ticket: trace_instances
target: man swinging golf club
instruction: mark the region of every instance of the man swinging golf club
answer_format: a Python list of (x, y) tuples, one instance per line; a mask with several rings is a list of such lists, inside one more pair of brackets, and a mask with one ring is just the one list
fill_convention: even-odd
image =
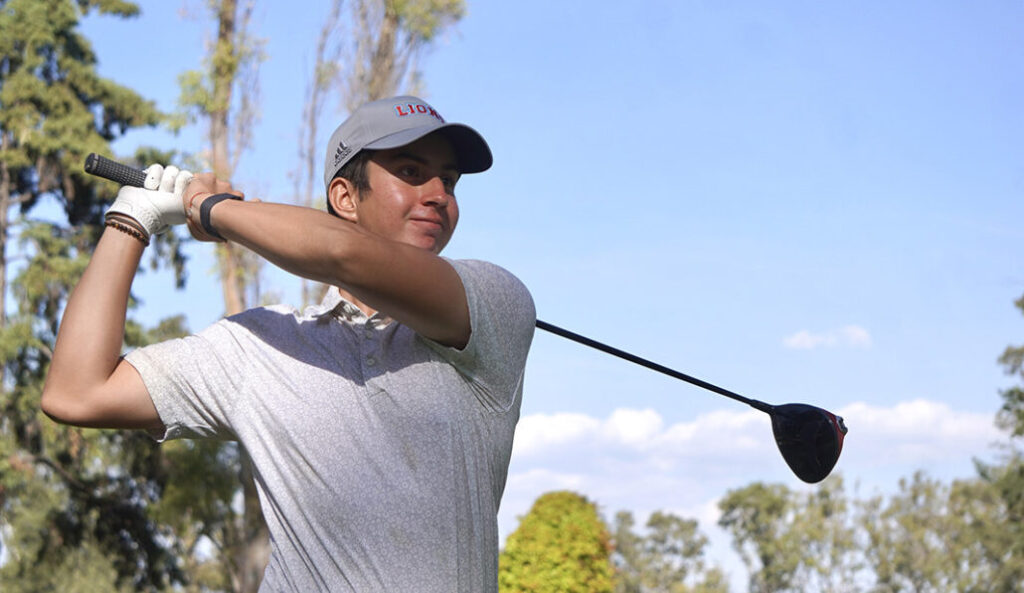
[[(535, 317), (532, 299), (520, 281), (492, 263), (438, 257), (456, 227), (459, 212), (454, 190), (461, 174), (485, 171), (493, 160), (485, 140), (470, 127), (445, 122), (434, 108), (416, 97), (397, 97), (362, 105), (334, 132), (327, 147), (325, 178), (330, 214), (296, 206), (246, 201), (225, 181), (153, 165), (144, 188), (123, 187), (108, 213), (105, 231), (66, 308), (42, 400), (43, 411), (58, 421), (81, 426), (146, 429), (158, 438), (220, 438), (237, 440), (251, 455), (272, 548), (261, 591), (455, 592), (497, 591), (497, 511), (505, 483)], [(175, 224), (186, 224), (197, 240), (238, 242), (291, 273), (332, 286), (321, 305), (301, 313), (284, 306), (257, 308), (221, 321), (193, 336), (121, 354), (130, 285), (149, 237)]]

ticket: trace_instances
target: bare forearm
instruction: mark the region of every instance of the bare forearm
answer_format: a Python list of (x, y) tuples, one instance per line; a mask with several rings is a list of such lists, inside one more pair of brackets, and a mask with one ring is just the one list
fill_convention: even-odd
[(116, 367), (122, 352), (126, 312), (131, 284), (139, 263), (144, 246), (140, 241), (115, 229), (107, 228), (101, 238), (83, 276), (73, 291), (66, 308), (59, 330), (53, 357), (46, 384), (46, 392), (86, 391), (106, 381)]
[(344, 288), (368, 305), (411, 327), (422, 335), (448, 345), (463, 346), (469, 337), (469, 313), (461, 280), (451, 265), (429, 251), (381, 237), (355, 224), (314, 209), (278, 204), (223, 201), (212, 210), (211, 224), (225, 239), (245, 245), (274, 264), (296, 275)]
[(353, 262), (346, 255), (360, 244), (379, 240), (357, 226), (318, 210), (284, 204), (223, 201), (212, 212), (213, 227), (226, 239), (244, 245), (279, 267), (298, 276), (333, 285), (344, 285), (357, 279), (352, 277), (358, 271), (345, 265)]

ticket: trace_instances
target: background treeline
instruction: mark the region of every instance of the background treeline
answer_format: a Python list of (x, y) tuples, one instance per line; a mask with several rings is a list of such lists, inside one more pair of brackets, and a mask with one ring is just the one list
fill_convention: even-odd
[[(243, 451), (228, 442), (175, 441), (159, 446), (139, 432), (87, 430), (56, 425), (40, 413), (39, 400), (62, 309), (100, 234), (102, 215), (118, 188), (82, 174), (81, 165), (88, 152), (111, 154), (111, 143), (131, 129), (150, 126), (203, 125), (203, 145), (181, 154), (150, 147), (118, 158), (141, 166), (153, 162), (179, 162), (229, 178), (249, 146), (252, 123), (257, 118), (263, 42), (248, 29), (253, 1), (208, 0), (200, 17), (209, 24), (210, 40), (204, 62), (181, 76), (180, 110), (165, 114), (139, 92), (97, 75), (97, 57), (77, 26), (86, 13), (126, 19), (139, 13), (136, 4), (121, 0), (0, 0), (0, 590), (5, 592), (256, 591), (267, 551), (266, 533)], [(1024, 435), (1024, 399), (1017, 388), (1006, 391), (999, 421), (1010, 437), (1002, 464), (978, 467), (978, 478), (944, 485), (922, 476), (908, 477), (894, 496), (852, 501), (838, 477), (807, 493), (759, 483), (731, 492), (722, 500), (722, 523), (750, 571), (750, 591), (1019, 591), (1024, 580), (1024, 466), (1014, 440)], [(707, 540), (693, 520), (654, 512), (641, 527), (627, 511), (605, 523), (595, 505), (576, 493), (559, 492), (543, 496), (505, 543), (500, 582), (504, 591), (726, 591), (722, 569), (706, 556)], [(314, 206), (319, 187), (314, 172), (323, 138), (317, 124), (325, 107), (348, 106), (399, 92), (418, 92), (417, 60), (439, 33), (463, 18), (463, 0), (350, 0), (334, 0), (318, 35), (309, 35), (316, 60), (307, 75), (306, 102), (295, 114), (299, 136), (293, 202)], [(235, 246), (216, 247), (225, 314), (261, 303), (259, 261)], [(168, 233), (157, 238), (146, 254), (146, 269), (168, 269), (179, 286), (186, 281), (185, 236)], [(124, 343), (132, 348), (188, 333), (184, 317), (178, 314), (149, 327), (129, 319)], [(1020, 376), (1024, 349), (1009, 348), (1001, 360), (1009, 372)], [(317, 300), (318, 286), (305, 286), (306, 300)]]
[[(1019, 453), (1005, 465), (983, 467), (978, 478), (946, 484), (920, 474), (901, 480), (896, 494), (859, 499), (851, 498), (840, 476), (833, 476), (811, 491), (794, 491), (781, 484), (754, 483), (728, 493), (719, 503), (721, 514), (718, 524), (727, 531), (746, 568), (749, 592), (938, 593), (942, 592), (1005, 593), (1024, 591), (1024, 533), (1021, 498), (1024, 472)], [(722, 567), (706, 554), (708, 540), (694, 520), (662, 512), (652, 513), (641, 529), (629, 511), (619, 511), (609, 526), (595, 504), (579, 493), (560, 491), (542, 495), (507, 540), (501, 557), (500, 584), (504, 592), (724, 593), (730, 590)]]

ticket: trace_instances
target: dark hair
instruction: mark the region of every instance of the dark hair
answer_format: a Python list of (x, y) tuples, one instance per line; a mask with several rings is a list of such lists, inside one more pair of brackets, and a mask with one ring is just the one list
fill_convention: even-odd
[[(367, 170), (367, 164), (371, 159), (376, 151), (364, 149), (351, 158), (338, 172), (332, 179), (343, 178), (347, 179), (353, 186), (356, 191), (363, 197), (371, 191), (369, 176)], [(331, 203), (329, 196), (329, 186), (328, 188), (327, 211), (333, 215), (338, 216)]]

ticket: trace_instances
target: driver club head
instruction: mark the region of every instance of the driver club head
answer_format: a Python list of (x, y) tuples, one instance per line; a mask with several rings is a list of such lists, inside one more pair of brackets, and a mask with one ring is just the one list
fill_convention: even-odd
[(774, 436), (781, 454), (793, 472), (803, 481), (809, 483), (817, 483), (825, 479), (834, 467), (840, 455), (847, 429), (842, 418), (823, 409), (805, 404), (792, 403), (772, 407), (770, 412)]

